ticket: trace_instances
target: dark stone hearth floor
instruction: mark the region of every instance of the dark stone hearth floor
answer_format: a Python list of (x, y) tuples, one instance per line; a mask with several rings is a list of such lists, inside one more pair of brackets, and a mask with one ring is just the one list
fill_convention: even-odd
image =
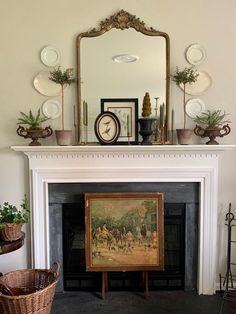
[[(143, 293), (139, 292), (113, 291), (107, 291), (105, 300), (101, 300), (101, 293), (83, 292), (68, 292), (61, 294), (56, 294), (53, 303), (51, 314), (97, 314), (101, 313), (104, 314), (108, 313), (117, 314), (174, 314), (219, 314), (220, 312), (221, 298), (219, 293), (213, 296), (197, 295), (196, 293), (179, 291), (151, 291), (148, 299), (146, 300)], [(231, 314), (236, 313), (229, 304), (225, 303), (223, 314)]]

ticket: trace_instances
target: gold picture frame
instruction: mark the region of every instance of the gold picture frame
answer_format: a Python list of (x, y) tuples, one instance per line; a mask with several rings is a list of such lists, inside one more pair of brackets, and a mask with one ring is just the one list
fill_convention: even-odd
[(143, 193), (85, 193), (85, 219), (86, 223), (85, 228), (85, 237), (86, 271), (136, 271), (159, 270), (164, 270), (164, 234), (163, 201), (163, 193)]

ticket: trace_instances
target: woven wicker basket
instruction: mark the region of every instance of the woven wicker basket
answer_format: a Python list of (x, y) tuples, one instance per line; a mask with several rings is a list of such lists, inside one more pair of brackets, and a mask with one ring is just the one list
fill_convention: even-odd
[(2, 229), (1, 228), (0, 233), (2, 240), (7, 241), (14, 241), (19, 239), (20, 237), (21, 239), (21, 230), (23, 223), (17, 223), (19, 224), (13, 223), (6, 223)]
[[(50, 270), (36, 269), (27, 269), (10, 272), (1, 277), (0, 278), (0, 288), (2, 292), (0, 292), (0, 313), (9, 314), (50, 314), (52, 302), (54, 297), (56, 285), (59, 277), (59, 263), (55, 262)], [(10, 294), (12, 295), (5, 295)]]

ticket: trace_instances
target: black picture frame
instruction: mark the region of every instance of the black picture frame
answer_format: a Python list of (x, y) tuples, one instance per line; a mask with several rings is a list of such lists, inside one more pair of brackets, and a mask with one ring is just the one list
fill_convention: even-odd
[(109, 111), (115, 114), (118, 118), (120, 122), (120, 135), (115, 144), (125, 145), (130, 144), (138, 144), (138, 98), (101, 98), (101, 112)]
[(95, 134), (100, 143), (104, 145), (114, 144), (116, 142), (119, 137), (120, 133), (120, 122), (117, 116), (113, 113), (108, 111), (104, 111), (98, 115), (95, 121), (94, 128)]

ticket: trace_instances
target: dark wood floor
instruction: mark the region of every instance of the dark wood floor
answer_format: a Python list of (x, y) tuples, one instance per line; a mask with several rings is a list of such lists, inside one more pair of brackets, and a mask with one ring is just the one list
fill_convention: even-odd
[[(108, 291), (105, 296), (105, 300), (101, 300), (101, 293), (83, 292), (68, 292), (61, 294), (56, 294), (54, 300), (51, 314), (97, 314), (101, 313), (104, 314), (108, 313), (117, 314), (170, 314), (219, 314), (222, 300), (220, 294), (218, 293), (212, 296), (198, 295), (196, 293), (179, 291), (150, 291), (149, 297), (146, 301), (144, 293), (140, 292), (130, 292)], [(232, 309), (231, 304), (225, 303), (223, 311), (223, 314), (231, 314), (236, 313), (236, 310)]]

